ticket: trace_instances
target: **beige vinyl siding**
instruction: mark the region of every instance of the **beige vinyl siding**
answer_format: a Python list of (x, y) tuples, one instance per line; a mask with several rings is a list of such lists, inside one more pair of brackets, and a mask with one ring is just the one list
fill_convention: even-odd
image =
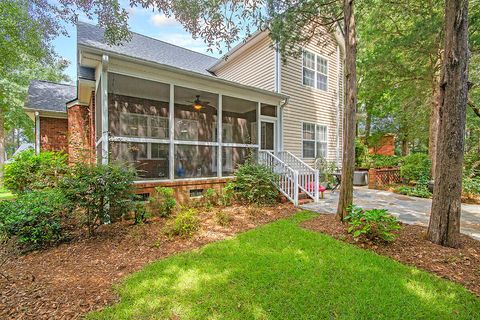
[[(327, 126), (328, 134), (327, 145), (328, 143), (328, 150), (327, 161), (336, 161), (337, 151), (337, 113), (338, 73), (337, 43), (332, 35), (327, 43), (318, 44), (318, 39), (314, 39), (304, 48), (319, 55), (328, 60), (328, 89), (327, 91), (303, 85), (302, 60), (302, 56), (295, 58), (289, 58), (286, 64), (282, 64), (281, 75), (281, 92), (289, 96), (290, 100), (284, 110), (283, 124), (284, 142), (284, 150), (292, 152), (297, 156), (303, 159), (302, 149), (302, 138), (303, 122), (313, 123)], [(340, 138), (343, 134), (341, 128), (343, 121), (342, 111), (339, 115), (340, 131)], [(340, 92), (341, 101), (340, 110), (343, 111), (343, 92)], [(314, 159), (304, 159), (308, 163), (313, 165)], [(340, 151), (342, 148), (342, 140), (339, 138), (339, 143)], [(341, 160), (342, 152), (339, 155)]]
[(225, 79), (260, 88), (273, 91), (275, 90), (275, 52), (271, 45), (271, 38), (267, 35), (259, 35), (263, 37), (258, 43), (256, 43), (237, 56), (228, 59), (225, 65), (218, 69), (215, 73), (218, 76)]

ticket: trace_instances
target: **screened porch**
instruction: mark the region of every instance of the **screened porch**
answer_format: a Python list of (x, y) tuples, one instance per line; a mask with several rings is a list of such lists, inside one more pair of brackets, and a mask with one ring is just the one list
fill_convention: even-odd
[(170, 83), (163, 83), (110, 72), (102, 74), (108, 79), (98, 80), (96, 100), (96, 110), (97, 161), (105, 163), (112, 162), (121, 162), (131, 165), (136, 169), (139, 181), (162, 181), (167, 180), (216, 178), (232, 176), (236, 168), (250, 158), (256, 158), (258, 150), (268, 150), (275, 151), (279, 143), (278, 124), (279, 106), (265, 103), (256, 99), (250, 100), (220, 93), (210, 92)]

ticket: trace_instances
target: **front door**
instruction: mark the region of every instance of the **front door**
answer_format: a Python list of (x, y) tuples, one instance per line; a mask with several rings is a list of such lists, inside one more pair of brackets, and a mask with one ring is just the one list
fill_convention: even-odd
[(262, 150), (274, 152), (276, 147), (275, 143), (276, 139), (276, 120), (262, 120), (261, 123), (261, 142), (260, 149)]

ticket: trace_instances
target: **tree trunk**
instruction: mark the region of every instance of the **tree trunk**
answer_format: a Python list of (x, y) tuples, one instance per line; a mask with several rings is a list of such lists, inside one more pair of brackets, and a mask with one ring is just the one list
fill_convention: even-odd
[(1, 107), (0, 109), (0, 186), (4, 185), (3, 184), (3, 166), (5, 162), (5, 116), (4, 109), (3, 111)]
[(342, 169), (342, 175), (339, 200), (337, 210), (337, 219), (342, 221), (347, 214), (346, 208), (353, 203), (353, 177), (355, 162), (355, 134), (356, 116), (357, 96), (356, 63), (356, 30), (354, 14), (354, 0), (344, 0), (345, 43), (345, 74), (346, 80), (345, 82), (346, 98), (344, 118), (344, 133), (343, 146)]
[[(439, 107), (441, 102), (439, 101), (440, 97), (439, 87), (441, 76), (436, 74), (432, 82), (432, 95), (429, 126), (429, 140), (428, 144), (429, 150), (429, 156), (432, 162), (432, 167), (431, 174), (433, 180), (435, 177), (436, 155), (439, 125)], [(442, 64), (441, 59), (436, 62)]]
[(409, 147), (407, 137), (403, 137), (401, 143), (401, 152), (402, 156), (407, 156), (409, 153)]
[(435, 177), (435, 182), (431, 213), (427, 236), (429, 240), (437, 244), (450, 247), (458, 247), (460, 243), (460, 228), (462, 177), (462, 172), (464, 152), (467, 98), (468, 94), (468, 62), (469, 58), (468, 45), (468, 0), (445, 0), (445, 46), (440, 93), (439, 127), (436, 158)]

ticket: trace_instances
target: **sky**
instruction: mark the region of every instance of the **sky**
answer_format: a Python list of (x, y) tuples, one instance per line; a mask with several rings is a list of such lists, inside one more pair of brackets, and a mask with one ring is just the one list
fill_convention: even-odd
[[(154, 12), (150, 9), (136, 8), (129, 8), (129, 27), (132, 31), (161, 40), (199, 52), (208, 54), (212, 56), (219, 57), (220, 55), (214, 48), (213, 52), (207, 52), (207, 46), (202, 39), (193, 39), (191, 35), (183, 29), (180, 23), (173, 18), (168, 18), (162, 14)], [(65, 24), (69, 37), (61, 36), (53, 41), (54, 49), (59, 56), (70, 61), (70, 64), (66, 72), (74, 83), (76, 76), (76, 27), (71, 24)], [(80, 15), (79, 20), (85, 22), (96, 24), (96, 21), (90, 20), (84, 15)]]

